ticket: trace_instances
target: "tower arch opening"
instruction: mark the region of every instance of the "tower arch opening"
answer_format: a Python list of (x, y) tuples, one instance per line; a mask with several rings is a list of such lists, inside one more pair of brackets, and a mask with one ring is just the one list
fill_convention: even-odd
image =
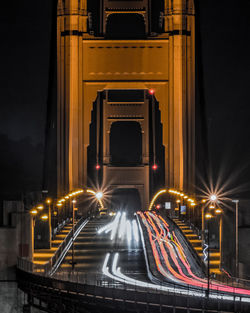
[(120, 166), (136, 166), (142, 163), (142, 136), (141, 127), (139, 123), (135, 121), (119, 121), (112, 123), (110, 133), (110, 147), (111, 165)]
[(123, 38), (130, 39), (141, 39), (146, 37), (146, 28), (145, 21), (143, 15), (135, 13), (113, 13), (115, 14), (110, 14), (107, 19), (106, 30), (106, 32), (105, 37), (114, 39), (119, 38), (119, 39)]
[(112, 194), (111, 203), (112, 209), (116, 211), (124, 211), (127, 213), (128, 217), (132, 217), (135, 212), (141, 209), (141, 199), (139, 191), (137, 188), (115, 188)]

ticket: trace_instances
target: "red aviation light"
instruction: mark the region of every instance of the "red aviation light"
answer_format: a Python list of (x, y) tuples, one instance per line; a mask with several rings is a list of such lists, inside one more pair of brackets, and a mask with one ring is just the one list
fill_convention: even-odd
[(149, 89), (149, 93), (150, 95), (154, 95), (155, 91), (154, 89)]
[(157, 170), (158, 168), (157, 164), (153, 164), (152, 168), (153, 170)]
[(95, 170), (100, 170), (101, 167), (98, 163), (95, 168), (97, 169)]

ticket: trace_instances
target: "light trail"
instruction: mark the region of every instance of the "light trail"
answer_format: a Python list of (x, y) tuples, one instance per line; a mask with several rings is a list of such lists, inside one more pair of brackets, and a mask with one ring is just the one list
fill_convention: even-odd
[(126, 227), (126, 212), (123, 212), (122, 215), (120, 225), (118, 236), (119, 239), (122, 239), (124, 235)]
[(99, 229), (97, 233), (100, 234), (104, 232), (105, 230), (105, 233), (109, 232), (112, 228), (112, 223), (110, 223), (108, 224), (103, 227)]
[(115, 237), (117, 230), (121, 214), (121, 212), (118, 212), (113, 222), (113, 224), (111, 234), (111, 239), (112, 241)]
[[(157, 267), (160, 273), (164, 276), (169, 279), (169, 275), (164, 268), (165, 266), (177, 280), (180, 283), (184, 283), (196, 287), (203, 288), (207, 289), (207, 280), (196, 276), (192, 271), (189, 264), (184, 260), (188, 258), (186, 257), (184, 249), (178, 240), (178, 244), (173, 238), (176, 237), (173, 231), (171, 235), (171, 240), (167, 238), (163, 238), (163, 233), (161, 228), (158, 223), (161, 220), (165, 226), (168, 225), (161, 217), (159, 219), (156, 213), (153, 218), (152, 213), (145, 212), (145, 216), (143, 213), (138, 214), (140, 215), (148, 233), (149, 238), (151, 246)], [(250, 295), (250, 291), (245, 289), (239, 288), (233, 288), (233, 287), (217, 283), (210, 283), (209, 288), (213, 290), (231, 293), (235, 293), (239, 294)], [(184, 274), (180, 266), (182, 264), (184, 265), (190, 277)], [(180, 253), (185, 255), (185, 258), (179, 257), (178, 253), (175, 252), (179, 249)], [(170, 260), (168, 254), (169, 254), (176, 269), (171, 266)], [(161, 258), (158, 252), (157, 245), (161, 252)], [(178, 256), (181, 262), (178, 265)], [(154, 235), (155, 240), (151, 240)], [(151, 228), (153, 229), (154, 233), (152, 233)], [(156, 228), (155, 223), (158, 224)], [(162, 260), (164, 261), (162, 264)]]
[(110, 258), (110, 253), (108, 253), (105, 258), (102, 270), (105, 275), (113, 280), (116, 280), (122, 283), (124, 283), (135, 286), (138, 286), (151, 289), (178, 293), (176, 294), (189, 295), (201, 297), (205, 297), (205, 292), (193, 291), (183, 289), (174, 287), (162, 286), (156, 284), (148, 283), (143, 282), (129, 277), (121, 273), (121, 272), (120, 268), (117, 268), (118, 258), (119, 256), (117, 252), (115, 255), (112, 265), (112, 270), (113, 274), (112, 275), (109, 271), (109, 267), (107, 267), (108, 262)]
[(131, 224), (129, 220), (127, 220), (126, 223), (127, 239), (129, 245), (131, 243), (132, 235)]
[[(171, 293), (187, 296), (199, 297), (203, 298), (207, 297), (204, 291), (195, 290), (189, 289), (191, 288), (185, 289), (181, 288), (174, 286), (175, 287), (167, 286), (163, 286), (156, 284), (143, 282), (127, 276), (123, 274), (120, 267), (118, 267), (118, 262), (119, 254), (115, 253), (113, 260), (112, 267), (112, 273), (109, 272), (109, 267), (107, 266), (110, 258), (110, 253), (108, 253), (105, 258), (104, 263), (102, 268), (102, 272), (108, 277), (119, 282), (138, 287), (140, 287), (167, 292), (173, 292)], [(211, 292), (209, 295), (209, 298), (220, 300), (243, 302), (250, 303), (250, 299), (245, 297), (234, 296), (222, 294), (217, 293), (217, 294)]]
[(133, 232), (133, 236), (136, 242), (138, 243), (139, 241), (139, 237), (138, 226), (136, 220), (133, 220), (132, 223)]
[[(205, 291), (207, 287), (207, 280), (194, 275), (189, 264), (186, 260), (187, 256), (174, 231), (171, 232), (170, 240), (166, 234), (167, 231), (170, 232), (168, 224), (160, 217), (156, 215), (147, 217), (141, 212), (139, 213), (147, 230), (156, 264), (158, 270), (163, 276), (177, 284), (183, 284), (182, 287), (170, 286), (162, 286), (151, 283), (146, 283), (124, 275), (118, 265), (119, 254), (115, 253), (111, 269), (112, 269), (112, 274), (109, 270), (108, 264), (110, 260), (111, 254), (109, 253), (106, 255), (102, 269), (103, 273), (108, 277), (119, 282), (151, 289), (171, 292), (183, 295), (202, 297), (206, 296)], [(250, 291), (245, 289), (237, 288), (215, 283), (211, 283), (209, 297), (215, 299), (221, 300), (249, 302), (250, 304), (250, 298), (245, 297), (250, 295)], [(120, 226), (125, 225), (123, 230), (119, 229), (118, 237), (123, 236), (122, 233), (127, 229), (127, 240), (129, 245), (132, 239), (132, 229), (135, 242), (138, 232), (138, 226), (135, 222), (135, 220), (132, 221), (132, 228), (130, 221), (124, 219), (125, 214), (119, 212), (119, 218), (116, 219), (111, 223), (103, 227), (107, 230), (112, 228), (113, 236), (113, 240), (117, 232), (117, 230), (120, 220)], [(180, 264), (183, 264), (191, 277), (184, 274)], [(171, 259), (177, 270), (173, 270), (170, 260)], [(160, 249), (162, 258), (160, 256), (157, 249)], [(192, 290), (191, 287), (198, 288), (198, 290)], [(170, 272), (165, 271), (165, 266), (170, 271)], [(159, 221), (163, 221), (160, 226)], [(151, 229), (155, 232), (154, 236)], [(122, 220), (126, 222), (123, 225)], [(178, 263), (178, 258), (181, 263)], [(135, 230), (137, 225), (137, 231)]]

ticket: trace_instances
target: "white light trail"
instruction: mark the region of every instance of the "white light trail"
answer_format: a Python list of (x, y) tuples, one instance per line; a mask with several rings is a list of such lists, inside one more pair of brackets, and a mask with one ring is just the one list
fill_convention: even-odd
[(138, 226), (136, 220), (133, 220), (132, 222), (133, 232), (133, 236), (135, 240), (138, 244), (139, 241), (139, 239)]
[(100, 234), (105, 231), (105, 233), (109, 232), (112, 228), (112, 223), (110, 223), (108, 224), (103, 227), (99, 229), (97, 233)]
[(122, 239), (124, 235), (126, 227), (126, 212), (123, 212), (122, 215), (120, 225), (118, 236), (121, 240)]
[[(120, 254), (116, 253), (112, 264), (112, 271), (114, 275), (111, 274), (107, 265), (110, 257), (110, 253), (108, 253), (105, 258), (104, 263), (102, 269), (103, 273), (108, 277), (114, 280), (114, 279), (120, 282), (135, 286), (147, 288), (157, 290), (168, 292), (172, 292), (176, 294), (186, 295), (191, 296), (200, 297), (204, 298), (206, 296), (204, 291), (197, 291), (188, 289), (183, 289), (176, 287), (164, 286), (156, 285), (158, 284), (147, 283), (131, 278), (127, 276), (122, 273), (120, 267), (117, 268), (118, 258)], [(209, 297), (215, 299), (230, 301), (238, 301), (250, 303), (250, 298), (242, 297), (235, 297), (230, 295), (220, 294), (218, 292), (215, 294), (210, 291)]]
[(121, 212), (118, 212), (113, 222), (111, 234), (111, 239), (112, 241), (115, 237), (117, 230), (121, 214)]
[(205, 297), (205, 292), (201, 292), (176, 288), (165, 286), (161, 286), (156, 284), (141, 282), (143, 281), (136, 280), (127, 276), (123, 274), (122, 273), (120, 268), (117, 268), (118, 259), (119, 255), (120, 254), (116, 253), (112, 264), (112, 271), (114, 275), (111, 274), (107, 265), (110, 255), (110, 254), (106, 255), (105, 260), (103, 266), (103, 273), (107, 276), (120, 282), (129, 284), (135, 286), (144, 287), (156, 290), (157, 289), (158, 290), (170, 292), (174, 292), (179, 294), (197, 296), (201, 297)]
[(128, 244), (130, 244), (132, 237), (131, 224), (129, 220), (127, 220), (126, 223), (127, 237)]

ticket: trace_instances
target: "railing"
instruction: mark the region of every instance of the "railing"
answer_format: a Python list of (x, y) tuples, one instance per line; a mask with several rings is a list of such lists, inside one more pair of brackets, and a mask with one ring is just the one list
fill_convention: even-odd
[(202, 259), (199, 256), (190, 242), (186, 237), (184, 233), (180, 227), (172, 220), (168, 220), (168, 223), (172, 223), (176, 228), (181, 236), (181, 240), (183, 244), (187, 247), (193, 258), (201, 269), (204, 275), (205, 275), (206, 271), (206, 266)]
[[(109, 309), (114, 306), (117, 311), (117, 304), (126, 304), (125, 311), (168, 312), (168, 308), (177, 308), (184, 312), (188, 311), (203, 312), (206, 307), (209, 312), (249, 312), (249, 299), (234, 294), (222, 296), (221, 291), (213, 290), (208, 298), (206, 295), (206, 289), (200, 289), (198, 294), (194, 295), (195, 290), (192, 287), (187, 289), (185, 295), (179, 292), (180, 287), (172, 283), (172, 290), (166, 290), (164, 284), (159, 286), (161, 288), (153, 288), (151, 283), (144, 286), (140, 286), (136, 284), (129, 284), (125, 282), (118, 282), (115, 280), (109, 279), (100, 273), (95, 274), (79, 272), (75, 271), (71, 272), (63, 272), (58, 271), (52, 278), (48, 277), (42, 277), (38, 275), (31, 275), (23, 272), (19, 274), (20, 285), (21, 289), (46, 302), (50, 303), (50, 307), (55, 301), (68, 302), (72, 294), (74, 305), (78, 304), (81, 308), (85, 304), (91, 304), (100, 305), (102, 309), (107, 305)], [(51, 293), (54, 294), (58, 293), (58, 298), (54, 296), (50, 298)], [(135, 306), (131, 309), (131, 304)], [(67, 294), (66, 298), (63, 296)]]
[(222, 275), (218, 275), (214, 274), (212, 278), (215, 280), (216, 280), (229, 286), (231, 286), (237, 288), (244, 288), (249, 289), (250, 287), (250, 280), (240, 278), (229, 276), (227, 276), (224, 272)]
[(50, 264), (49, 269), (50, 269), (48, 273), (49, 275), (53, 275), (53, 274), (57, 269), (60, 265), (67, 252), (74, 241), (84, 226), (88, 223), (89, 219), (89, 218), (84, 220), (82, 217), (74, 227), (74, 237), (73, 234), (73, 227), (70, 231), (64, 240), (60, 245), (57, 250), (53, 256), (49, 261)]
[(39, 275), (46, 276), (51, 276), (57, 270), (71, 246), (82, 229), (88, 222), (89, 218), (85, 219), (81, 218), (74, 227), (74, 237), (72, 236), (73, 232), (73, 227), (58, 248), (54, 254), (49, 260), (49, 261), (44, 264), (37, 264), (30, 261), (29, 260), (18, 257), (17, 262), (17, 267), (22, 270), (31, 273), (35, 273)]

